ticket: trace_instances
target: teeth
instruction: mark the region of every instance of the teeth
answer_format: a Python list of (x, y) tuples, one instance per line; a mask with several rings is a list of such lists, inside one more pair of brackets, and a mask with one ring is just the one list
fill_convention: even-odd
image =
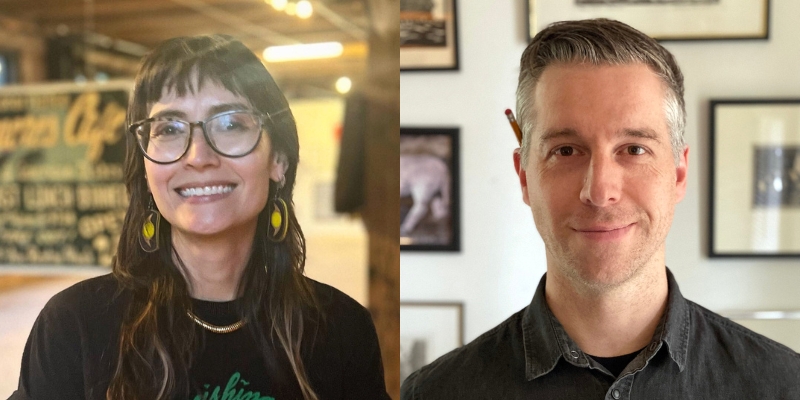
[(180, 195), (184, 197), (203, 196), (228, 193), (233, 190), (233, 186), (227, 185), (221, 185), (217, 186), (211, 186), (188, 188), (184, 188), (179, 191)]

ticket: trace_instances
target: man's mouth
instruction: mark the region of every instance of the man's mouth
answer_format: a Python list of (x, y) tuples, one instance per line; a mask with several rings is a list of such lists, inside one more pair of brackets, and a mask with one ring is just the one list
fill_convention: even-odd
[(573, 229), (577, 232), (583, 236), (590, 239), (603, 241), (610, 240), (615, 240), (626, 236), (635, 223), (619, 226), (616, 225), (612, 226), (590, 226), (582, 227), (579, 229)]
[(576, 231), (582, 232), (593, 233), (598, 233), (609, 232), (618, 230), (626, 228), (633, 224), (624, 224), (626, 225), (614, 226), (595, 226), (576, 229)]
[(230, 193), (234, 189), (235, 185), (214, 185), (212, 186), (192, 187), (184, 188), (180, 188), (176, 190), (181, 196), (186, 198), (190, 197), (205, 196), (213, 195)]

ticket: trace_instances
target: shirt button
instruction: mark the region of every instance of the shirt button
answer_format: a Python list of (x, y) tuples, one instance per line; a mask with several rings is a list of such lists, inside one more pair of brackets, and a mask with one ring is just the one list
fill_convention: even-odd
[(579, 355), (577, 351), (571, 351), (570, 353), (574, 359), (578, 359), (579, 357)]
[(612, 391), (612, 395), (614, 398), (615, 399), (619, 399), (620, 397), (620, 391), (616, 389), (615, 389), (613, 390)]

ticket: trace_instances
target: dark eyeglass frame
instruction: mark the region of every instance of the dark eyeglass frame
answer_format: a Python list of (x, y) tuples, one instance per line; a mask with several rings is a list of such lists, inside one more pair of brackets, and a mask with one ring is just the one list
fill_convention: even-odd
[[(248, 110), (232, 110), (212, 115), (204, 120), (192, 122), (172, 117), (153, 117), (138, 121), (128, 126), (128, 132), (133, 135), (139, 149), (145, 158), (157, 164), (165, 165), (175, 163), (185, 156), (192, 143), (194, 127), (199, 126), (206, 142), (217, 154), (229, 158), (240, 158), (248, 155), (254, 151), (258, 146), (264, 133), (267, 129), (268, 122), (271, 122), (271, 116), (267, 113), (261, 113)], [(255, 143), (252, 148), (243, 154), (239, 155), (229, 155), (222, 152), (214, 145), (209, 136), (206, 125), (211, 120), (227, 115), (245, 113), (257, 118), (261, 131)], [(142, 143), (139, 139), (140, 135), (135, 131), (143, 125), (157, 120), (162, 120), (174, 122), (180, 122), (189, 126), (189, 134), (184, 149), (178, 157), (172, 161), (158, 161), (149, 156), (143, 147)]]

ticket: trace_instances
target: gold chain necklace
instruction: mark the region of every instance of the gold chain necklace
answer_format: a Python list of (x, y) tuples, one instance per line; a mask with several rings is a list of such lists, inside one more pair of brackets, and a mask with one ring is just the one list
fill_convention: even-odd
[(241, 328), (247, 322), (243, 319), (238, 321), (234, 323), (229, 325), (223, 326), (214, 325), (202, 320), (189, 310), (187, 310), (186, 313), (195, 323), (203, 328), (215, 333), (219, 334), (223, 334), (233, 332)]

